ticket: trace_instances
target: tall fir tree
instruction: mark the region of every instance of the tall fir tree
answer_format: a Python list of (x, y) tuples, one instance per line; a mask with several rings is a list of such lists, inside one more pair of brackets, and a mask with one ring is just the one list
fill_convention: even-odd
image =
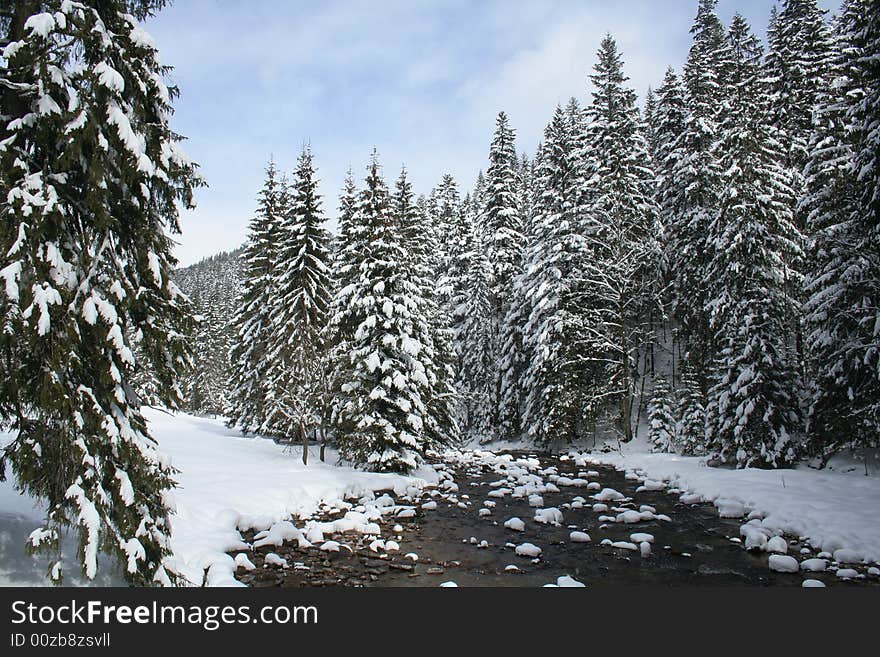
[(275, 268), (268, 318), (270, 328), (266, 337), (267, 383), (270, 393), (266, 424), (276, 434), (305, 441), (309, 433), (316, 433), (327, 415), (326, 361), (323, 331), (327, 319), (332, 288), (330, 274), (329, 234), (322, 225), (324, 220), (311, 148), (306, 146), (300, 155), (289, 192), (289, 204), (277, 228), (275, 251), (278, 264)]
[(585, 161), (591, 177), (586, 181), (590, 188), (584, 230), (590, 254), (586, 259), (583, 275), (588, 282), (584, 302), (594, 315), (588, 330), (588, 348), (592, 361), (605, 367), (593, 395), (617, 406), (615, 426), (625, 441), (633, 436), (634, 407), (638, 376), (638, 355), (651, 339), (651, 314), (660, 305), (656, 285), (659, 262), (659, 228), (653, 190), (654, 175), (634, 92), (627, 87), (622, 58), (612, 37), (607, 34), (601, 43), (593, 76), (593, 101), (587, 112), (589, 123)]
[(721, 62), (726, 48), (724, 29), (716, 13), (717, 0), (699, 0), (697, 16), (691, 29), (693, 41), (683, 72), (686, 112), (683, 130), (673, 151), (660, 166), (671, 165), (664, 179), (664, 190), (661, 202), (664, 214), (665, 256), (671, 279), (672, 315), (680, 328), (685, 344), (685, 355), (704, 388), (711, 369), (713, 347), (707, 318), (703, 310), (706, 300), (705, 273), (709, 251), (706, 242), (708, 228), (719, 207), (721, 171), (717, 153), (719, 113), (725, 102)]
[(430, 351), (431, 340), (419, 288), (410, 268), (404, 265), (406, 256), (398, 219), (374, 153), (352, 223), (346, 237), (338, 263), (340, 280), (345, 284), (336, 291), (331, 307), (331, 323), (337, 338), (334, 346), (332, 379), (335, 396), (333, 418), (340, 454), (350, 463), (373, 470), (408, 471), (417, 467), (430, 444), (425, 429), (430, 417), (431, 382), (429, 376), (434, 356)]
[(287, 186), (272, 159), (267, 165), (265, 182), (258, 196), (258, 208), (249, 225), (248, 239), (242, 255), (243, 279), (238, 307), (233, 323), (234, 330), (232, 347), (230, 351), (230, 406), (227, 412), (228, 426), (237, 426), (247, 433), (270, 429), (266, 423), (269, 416), (267, 402), (270, 392), (268, 385), (268, 343), (273, 331), (270, 314), (273, 303), (275, 282), (277, 275), (277, 242), (281, 226), (288, 209)]
[(443, 323), (454, 332), (456, 304), (456, 299), (461, 293), (464, 274), (462, 256), (469, 250), (468, 239), (471, 232), (466, 220), (469, 200), (463, 205), (456, 181), (450, 174), (444, 174), (433, 195), (436, 199), (429, 228), (438, 253), (435, 270), (433, 276), (437, 283), (436, 298)]
[(418, 355), (423, 365), (428, 388), (422, 393), (426, 408), (422, 433), (425, 445), (431, 447), (457, 442), (460, 434), (456, 418), (458, 404), (455, 386), (457, 363), (450, 330), (441, 316), (434, 289), (438, 247), (431, 219), (438, 209), (430, 210), (424, 197), (414, 204), (412, 186), (403, 167), (393, 192), (391, 202), (400, 233), (405, 260), (401, 263), (417, 293), (413, 299), (418, 308), (417, 312), (425, 320), (426, 330), (419, 339)]
[(469, 293), (462, 303), (462, 323), (458, 336), (461, 352), (457, 387), (460, 397), (460, 410), (457, 416), (463, 433), (466, 438), (487, 442), (494, 438), (496, 425), (495, 391), (497, 363), (493, 346), (494, 335), (491, 326), (492, 313), (491, 294), (491, 267), (485, 252), (479, 243), (477, 235), (473, 235), (471, 240), (475, 247), (471, 252), (467, 281)]
[(793, 222), (791, 177), (784, 163), (784, 154), (778, 131), (768, 124), (765, 87), (762, 81), (762, 46), (740, 14), (733, 17), (728, 36), (729, 48), (724, 62), (728, 103), (720, 126), (723, 179), (721, 206), (709, 228), (708, 243), (713, 256), (705, 278), (708, 297), (706, 308), (718, 353), (708, 407), (711, 447), (726, 461), (734, 462), (738, 467), (778, 467), (792, 462), (797, 453), (796, 433), (799, 429), (797, 371), (785, 328), (788, 318), (798, 311), (786, 291), (787, 263), (798, 254), (798, 233)]
[(162, 5), (154, 2), (30, 0), (5, 4), (0, 28), (5, 49), (0, 66), (0, 197), (3, 293), (0, 297), (1, 339), (0, 425), (15, 437), (3, 447), (0, 467), (9, 463), (22, 490), (47, 504), (47, 524), (30, 535), (30, 547), (59, 551), (49, 573), (57, 581), (61, 576), (60, 543), (63, 526), (75, 526), (80, 539), (79, 554), (84, 575), (94, 578), (101, 548), (120, 558), (126, 578), (134, 584), (170, 583), (163, 563), (171, 554), (168, 491), (173, 485), (173, 470), (159, 453), (142, 412), (135, 378), (147, 372), (156, 401), (174, 409), (181, 401), (178, 379), (189, 363), (186, 338), (190, 325), (189, 304), (172, 280), (171, 234), (179, 233), (178, 204), (191, 207), (193, 187), (199, 184), (195, 165), (185, 155), (169, 122), (177, 89), (166, 85), (156, 45), (139, 23)]
[(487, 171), (479, 222), (488, 261), (491, 268), (490, 299), (492, 310), (490, 325), (493, 336), (493, 350), (497, 374), (491, 402), (496, 409), (493, 425), (506, 434), (515, 433), (517, 412), (519, 356), (518, 349), (521, 327), (513, 318), (508, 316), (513, 300), (513, 282), (521, 266), (523, 228), (517, 199), (518, 167), (514, 144), (515, 135), (505, 112), (500, 112), (496, 121), (496, 127), (489, 155), (490, 165)]
[(653, 126), (653, 145), (651, 154), (656, 176), (657, 201), (660, 211), (661, 223), (666, 226), (674, 222), (678, 195), (678, 191), (673, 184), (679, 157), (683, 157), (683, 151), (678, 146), (684, 132), (687, 115), (684, 90), (680, 78), (671, 67), (666, 70), (663, 82), (656, 92), (656, 104), (650, 119)]
[(558, 106), (554, 117), (545, 130), (536, 176), (536, 187), (539, 195), (529, 244), (526, 250), (523, 272), (517, 279), (517, 288), (525, 316), (522, 351), (525, 364), (522, 387), (524, 392), (523, 426), (530, 438), (540, 444), (577, 439), (585, 429), (589, 407), (585, 387), (594, 369), (586, 359), (582, 337), (588, 330), (582, 294), (584, 283), (580, 275), (587, 249), (576, 211), (577, 187), (578, 182), (573, 153), (574, 145), (569, 116)]
[(833, 81), (816, 114), (805, 175), (807, 192), (801, 201), (809, 236), (805, 285), (806, 301), (804, 310), (805, 342), (811, 380), (810, 413), (808, 420), (810, 454), (826, 459), (844, 447), (876, 447), (880, 417), (880, 386), (878, 380), (878, 325), (880, 254), (877, 229), (880, 224), (877, 157), (880, 122), (878, 51), (880, 9), (875, 3), (858, 0), (846, 0), (835, 29), (835, 55), (830, 69)]
[[(800, 197), (803, 187), (802, 174), (808, 154), (808, 141), (811, 130), (813, 112), (830, 83), (828, 74), (832, 52), (831, 33), (824, 20), (824, 11), (819, 8), (816, 0), (783, 0), (781, 9), (775, 17), (768, 32), (769, 48), (765, 64), (768, 79), (769, 109), (771, 123), (783, 134), (786, 150), (784, 163), (792, 170), (794, 191)], [(798, 221), (798, 227), (803, 230), (804, 222)]]

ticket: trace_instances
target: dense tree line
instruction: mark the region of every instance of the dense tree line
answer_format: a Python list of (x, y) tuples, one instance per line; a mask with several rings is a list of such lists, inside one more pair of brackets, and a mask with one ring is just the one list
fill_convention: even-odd
[(693, 43), (681, 74), (670, 68), (640, 111), (614, 38), (603, 38), (591, 78), (592, 98), (584, 107), (576, 99), (556, 108), (535, 155), (516, 153), (514, 131), (505, 112), (498, 114), (487, 167), (464, 197), (449, 174), (427, 196), (416, 199), (403, 171), (394, 190), (387, 189), (375, 153), (361, 191), (350, 174), (340, 202), (339, 234), (331, 246), (319, 248), (321, 278), (296, 289), (327, 300), (326, 328), (302, 332), (294, 318), (266, 319), (282, 301), (276, 269), (290, 266), (282, 244), (294, 212), (286, 184), (271, 167), (248, 245), (238, 349), (253, 364), (235, 369), (239, 427), (290, 436), (296, 432), (287, 417), (274, 427), (269, 419), (278, 394), (257, 387), (278, 385), (269, 370), (280, 362), (269, 345), (261, 346), (261, 331), (308, 337), (322, 366), (324, 389), (293, 394), (301, 403), (311, 398), (310, 425), (332, 432), (344, 458), (377, 469), (410, 469), (427, 449), (463, 437), (481, 441), (524, 437), (543, 445), (608, 435), (627, 441), (641, 430), (658, 450), (705, 454), (738, 466), (781, 467), (803, 457), (825, 458), (844, 447), (877, 447), (880, 426), (878, 194), (878, 6), (867, 0), (849, 0), (830, 22), (814, 0), (786, 0), (772, 13), (766, 48), (740, 14), (724, 27), (715, 11), (716, 0), (700, 0), (691, 32)]

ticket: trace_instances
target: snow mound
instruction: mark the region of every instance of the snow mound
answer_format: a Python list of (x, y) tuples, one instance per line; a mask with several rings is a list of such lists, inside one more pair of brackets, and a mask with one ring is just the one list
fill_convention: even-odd
[(811, 558), (803, 561), (800, 565), (801, 570), (812, 572), (822, 572), (827, 569), (828, 563), (825, 559)]
[(568, 575), (564, 575), (557, 578), (556, 587), (573, 587), (582, 588), (586, 586), (585, 584), (575, 579)]
[(531, 543), (524, 543), (519, 545), (515, 549), (515, 553), (520, 556), (532, 557), (533, 558), (538, 557), (542, 553), (542, 549), (538, 547)]
[(771, 554), (768, 560), (768, 565), (771, 571), (786, 573), (795, 573), (799, 571), (800, 566), (796, 558), (785, 555)]
[(284, 568), (288, 567), (288, 563), (287, 560), (272, 552), (270, 552), (265, 556), (264, 561), (265, 565), (270, 566), (278, 566)]
[(562, 512), (558, 508), (552, 507), (536, 510), (534, 517), (535, 522), (557, 526), (561, 525), (563, 520)]
[(606, 502), (621, 501), (627, 499), (626, 496), (614, 489), (610, 488), (603, 488), (600, 492), (593, 495), (592, 498), (600, 502)]

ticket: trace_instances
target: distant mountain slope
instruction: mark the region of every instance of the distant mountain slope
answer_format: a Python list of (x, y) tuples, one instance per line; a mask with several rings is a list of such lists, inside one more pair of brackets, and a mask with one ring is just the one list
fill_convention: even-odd
[(230, 321), (234, 314), (241, 278), (240, 257), (243, 249), (213, 255), (190, 266), (176, 270), (174, 276), (176, 283), (193, 302), (197, 314), (202, 320), (194, 335), (194, 368), (182, 385), (185, 408), (193, 413), (222, 414), (226, 403), (226, 390), (228, 359), (230, 344)]

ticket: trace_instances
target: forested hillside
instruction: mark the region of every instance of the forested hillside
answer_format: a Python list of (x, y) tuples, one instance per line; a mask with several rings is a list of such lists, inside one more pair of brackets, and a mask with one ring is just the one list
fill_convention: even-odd
[(234, 312), (241, 282), (241, 249), (227, 253), (221, 253), (184, 268), (177, 269), (173, 275), (175, 281), (191, 301), (198, 321), (193, 336), (194, 343), (193, 366), (181, 384), (186, 408), (195, 413), (216, 415), (223, 413), (228, 404), (227, 381), (229, 376), (228, 353), (232, 343), (232, 336), (229, 321)]
[(498, 115), (485, 169), (467, 191), (448, 174), (428, 193), (416, 197), (405, 171), (384, 173), (374, 151), (360, 186), (352, 172), (339, 200), (336, 236), (322, 228), (329, 214), (318, 194), (311, 151), (306, 149), (290, 181), (270, 163), (245, 252), (242, 294), (235, 307), (228, 414), (231, 423), (249, 431), (286, 436), (331, 431), (348, 460), (374, 468), (409, 469), (429, 447), (465, 439), (528, 439), (538, 446), (608, 435), (626, 441), (647, 430), (657, 450), (704, 454), (737, 466), (782, 467), (804, 457), (824, 459), (845, 446), (875, 447), (880, 430), (878, 323), (880, 251), (877, 210), (878, 10), (875, 2), (849, 0), (831, 21), (813, 0), (788, 0), (772, 15), (766, 44), (739, 14), (725, 27), (715, 13), (716, 0), (699, 0), (689, 55), (680, 72), (671, 68), (641, 105), (626, 76), (625, 57), (610, 34), (599, 45), (586, 104), (575, 97), (553, 112), (536, 153), (516, 153), (514, 128), (504, 111)]

